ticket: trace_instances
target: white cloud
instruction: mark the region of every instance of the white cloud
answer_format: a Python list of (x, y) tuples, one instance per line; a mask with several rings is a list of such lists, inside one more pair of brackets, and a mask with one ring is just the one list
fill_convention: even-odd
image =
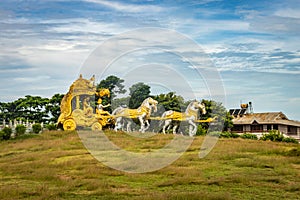
[(123, 12), (136, 13), (141, 13), (146, 12), (151, 13), (156, 12), (160, 12), (164, 10), (162, 7), (154, 5), (145, 5), (127, 4), (123, 3), (114, 1), (96, 0), (86, 0), (84, 1), (89, 2), (99, 4), (110, 8), (115, 10)]
[(284, 8), (286, 9), (280, 9), (276, 11), (275, 11), (274, 15), (276, 16), (288, 18), (293, 18), (300, 19), (300, 9), (288, 8)]
[(55, 33), (72, 34), (76, 33), (77, 34), (97, 34), (99, 38), (101, 35), (113, 35), (124, 31), (127, 29), (115, 23), (103, 22), (92, 21), (87, 19), (78, 19), (74, 20), (74, 19), (66, 23), (64, 22), (65, 20), (62, 21), (58, 20), (54, 21), (54, 23), (60, 22), (60, 24), (53, 26), (48, 27), (46, 31), (50, 33)]

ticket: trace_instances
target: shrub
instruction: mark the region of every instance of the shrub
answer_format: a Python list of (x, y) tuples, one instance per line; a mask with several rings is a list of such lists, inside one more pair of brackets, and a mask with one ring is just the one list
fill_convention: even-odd
[(212, 136), (224, 138), (236, 138), (240, 137), (240, 135), (236, 133), (226, 132), (211, 131), (209, 135)]
[(212, 136), (216, 137), (220, 137), (221, 133), (222, 132), (212, 131), (214, 132), (210, 132), (209, 135)]
[(4, 140), (9, 140), (11, 136), (12, 132), (12, 129), (8, 127), (4, 127), (6, 128), (3, 128), (1, 132), (2, 132), (1, 135), (2, 136), (1, 139)]
[(0, 134), (0, 141), (4, 140), (3, 137), (4, 133), (1, 129)]
[(277, 130), (270, 130), (268, 134), (263, 134), (263, 136), (259, 139), (266, 141), (266, 140), (275, 141), (279, 141), (279, 142), (283, 141), (284, 137), (282, 133), (281, 133)]
[(57, 126), (54, 124), (47, 124), (46, 127), (48, 130), (57, 130)]
[(222, 132), (221, 134), (220, 132), (220, 137), (225, 138), (237, 138), (240, 136), (238, 134), (229, 132)]
[(233, 138), (237, 138), (241, 136), (240, 135), (236, 133), (231, 133), (231, 137)]
[(282, 142), (293, 143), (298, 144), (299, 143), (296, 139), (288, 137), (284, 138), (283, 138)]
[(25, 134), (26, 131), (26, 127), (24, 125), (20, 124), (18, 126), (17, 124), (15, 131), (16, 129), (16, 136), (19, 136)]
[(38, 133), (42, 130), (41, 124), (37, 123), (32, 126), (33, 133), (39, 134)]
[(258, 137), (256, 135), (248, 133), (244, 133), (246, 134), (242, 134), (240, 137), (244, 139), (258, 140)]
[(197, 128), (196, 136), (197, 135), (206, 135), (207, 131), (208, 130), (203, 127), (202, 126), (200, 123)]
[(229, 132), (222, 132), (221, 134), (220, 132), (220, 137), (225, 138), (231, 138), (231, 133)]

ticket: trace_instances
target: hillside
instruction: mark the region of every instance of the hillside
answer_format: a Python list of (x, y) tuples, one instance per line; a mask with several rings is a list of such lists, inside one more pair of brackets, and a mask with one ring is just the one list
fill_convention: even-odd
[[(186, 153), (172, 164), (158, 171), (144, 174), (132, 174), (114, 170), (105, 166), (92, 157), (84, 147), (76, 132), (55, 132), (48, 132), (28, 138), (0, 142), (0, 199), (140, 199), (267, 199), (300, 199), (300, 150), (299, 145), (293, 144), (237, 139), (220, 139), (215, 147), (209, 155), (203, 159), (198, 158), (199, 149), (204, 137), (197, 137)], [(123, 133), (108, 132), (107, 135), (117, 144), (131, 151), (145, 151), (160, 147), (172, 139), (173, 135), (159, 135), (146, 139), (135, 139)]]

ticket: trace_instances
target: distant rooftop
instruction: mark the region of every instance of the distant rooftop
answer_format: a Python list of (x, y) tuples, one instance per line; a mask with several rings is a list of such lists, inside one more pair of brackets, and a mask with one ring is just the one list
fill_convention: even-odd
[(285, 115), (281, 112), (267, 112), (263, 113), (248, 113), (241, 115), (233, 115), (234, 119), (233, 118), (233, 123), (237, 125), (240, 124), (251, 124), (255, 123), (262, 124), (281, 124), (295, 126), (300, 126), (300, 122), (298, 121), (293, 120), (289, 120), (286, 115)]

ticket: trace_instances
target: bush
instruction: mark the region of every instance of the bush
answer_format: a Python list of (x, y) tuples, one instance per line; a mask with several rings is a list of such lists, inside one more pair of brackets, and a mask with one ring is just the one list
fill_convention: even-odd
[(57, 130), (57, 126), (54, 124), (47, 124), (46, 127), (48, 130)]
[(211, 131), (209, 135), (223, 138), (236, 138), (240, 137), (238, 134), (229, 132), (221, 132), (213, 131), (212, 133)]
[(210, 132), (209, 135), (212, 136), (216, 137), (220, 137), (221, 133), (222, 132), (212, 131), (214, 132)]
[(33, 133), (39, 134), (38, 133), (42, 130), (41, 124), (37, 123), (32, 126)]
[(244, 133), (246, 134), (242, 134), (240, 137), (244, 139), (258, 140), (258, 137), (256, 135), (248, 133)]
[(26, 127), (24, 125), (20, 124), (18, 126), (17, 124), (15, 131), (16, 129), (16, 136), (19, 136), (25, 134), (26, 131)]
[(4, 133), (1, 129), (0, 134), (0, 141), (4, 140), (3, 137)]
[(229, 132), (222, 132), (221, 134), (220, 132), (220, 137), (225, 138), (231, 138), (231, 133)]
[(5, 140), (9, 140), (11, 138), (12, 130), (11, 128), (7, 127), (6, 127), (2, 129), (1, 134), (0, 132), (1, 138), (0, 139)]
[(240, 135), (236, 133), (231, 133), (231, 137), (233, 138), (237, 138), (241, 136)]
[(283, 141), (284, 137), (282, 133), (279, 132), (281, 131), (275, 130), (270, 130), (268, 134), (263, 134), (263, 136), (259, 139), (266, 141), (266, 140), (275, 141), (279, 141), (279, 142)]
[(200, 123), (197, 128), (196, 136), (197, 135), (206, 135), (207, 131), (208, 130), (203, 127), (202, 126)]
[(298, 144), (299, 143), (296, 139), (288, 137), (284, 138), (283, 138), (282, 142), (293, 143)]

